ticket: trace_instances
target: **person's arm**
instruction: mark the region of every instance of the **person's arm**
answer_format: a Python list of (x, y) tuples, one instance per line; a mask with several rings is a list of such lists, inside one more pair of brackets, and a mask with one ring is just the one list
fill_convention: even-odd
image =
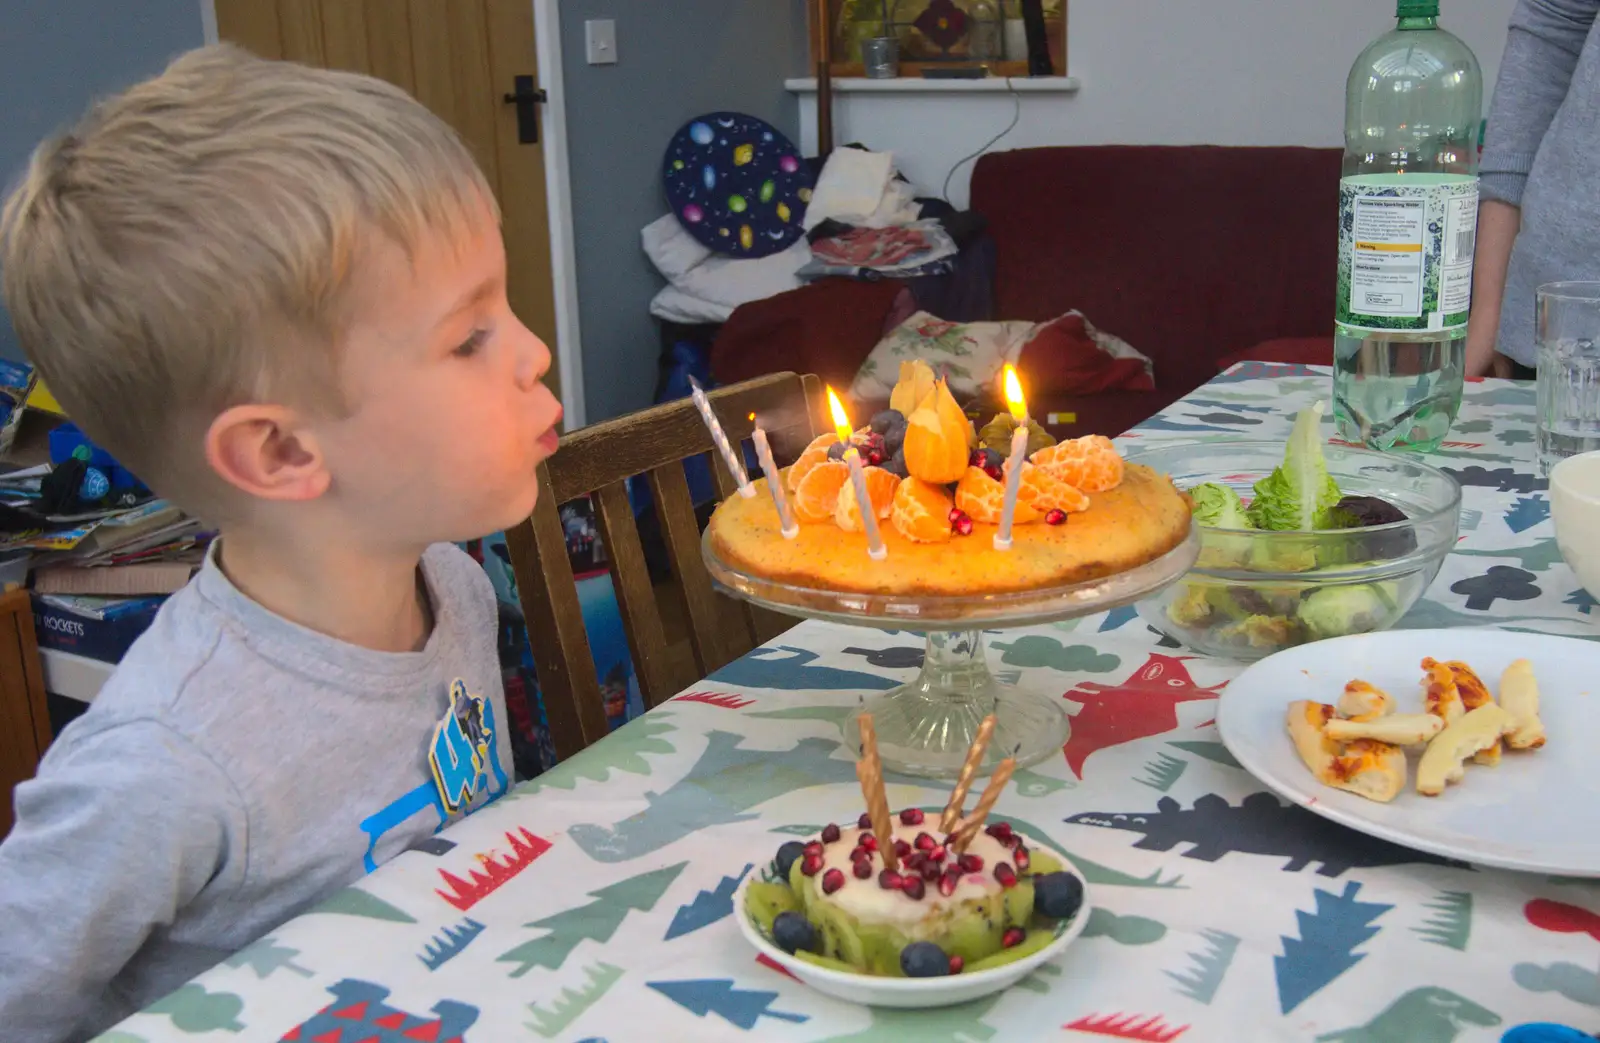
[(158, 723), (143, 721), (111, 727), (50, 753), (39, 777), (15, 789), (16, 823), (0, 849), (0, 1025), (7, 1043), (58, 1043), (76, 1030), (104, 1028), (79, 1024), (153, 931), (168, 925), (220, 870), (231, 837), (243, 844), (243, 815), (230, 783), (218, 768), (187, 741)]
[(1509, 361), (1495, 351), (1509, 258), (1520, 224), (1520, 208), (1502, 201), (1488, 198), (1481, 200), (1478, 216), (1474, 262), (1472, 296), (1466, 348), (1466, 369), (1469, 376), (1497, 375), (1509, 376)]
[(1509, 256), (1520, 226), (1520, 206), (1525, 182), (1544, 136), (1567, 93), (1571, 76), (1600, 7), (1600, 0), (1520, 0), (1511, 19), (1488, 120), (1480, 166), (1480, 203), (1474, 264), (1473, 289), (1466, 350), (1467, 375), (1509, 375), (1509, 362), (1495, 351)]
[(1520, 0), (1511, 18), (1488, 119), (1480, 165), (1481, 189), (1484, 197), (1519, 206), (1529, 170), (1550, 123), (1566, 96), (1572, 74), (1600, 8), (1600, 0)]

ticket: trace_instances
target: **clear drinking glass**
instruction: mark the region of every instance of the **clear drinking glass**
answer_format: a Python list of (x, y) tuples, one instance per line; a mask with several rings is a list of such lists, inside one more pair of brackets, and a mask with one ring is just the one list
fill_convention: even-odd
[(1537, 452), (1541, 473), (1547, 476), (1551, 467), (1568, 456), (1600, 449), (1600, 282), (1569, 281), (1544, 284), (1536, 289), (1537, 381)]

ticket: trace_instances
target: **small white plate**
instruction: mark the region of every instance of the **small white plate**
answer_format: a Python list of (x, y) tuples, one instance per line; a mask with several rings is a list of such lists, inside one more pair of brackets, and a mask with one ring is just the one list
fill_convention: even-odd
[[(1244, 768), (1284, 798), (1353, 829), (1415, 849), (1480, 865), (1566, 876), (1600, 876), (1600, 644), (1574, 638), (1475, 629), (1394, 630), (1326, 640), (1287, 649), (1254, 664), (1227, 686), (1218, 703), (1217, 726), (1223, 743)], [(1421, 658), (1467, 662), (1494, 693), (1503, 669), (1518, 657), (1530, 659), (1538, 685), (1548, 743), (1534, 752), (1506, 750), (1497, 768), (1467, 763), (1465, 779), (1434, 798), (1415, 792), (1415, 755), (1411, 757), (1407, 788), (1391, 803), (1383, 804), (1318, 784), (1295, 752), (1285, 726), (1286, 705), (1300, 698), (1334, 704), (1347, 681), (1359, 677), (1390, 693), (1396, 700), (1396, 712), (1422, 712)]]
[(808, 985), (825, 994), (850, 1002), (873, 1006), (897, 1008), (935, 1008), (963, 1003), (1001, 991), (1020, 981), (1040, 965), (1059, 956), (1085, 928), (1092, 910), (1089, 886), (1080, 871), (1063, 855), (1051, 848), (1049, 852), (1069, 871), (1085, 883), (1083, 905), (1049, 946), (1011, 963), (981, 971), (932, 978), (902, 978), (843, 972), (799, 959), (768, 941), (746, 913), (746, 893), (751, 882), (758, 879), (757, 873), (750, 873), (740, 885), (734, 899), (735, 917), (743, 934), (752, 946)]

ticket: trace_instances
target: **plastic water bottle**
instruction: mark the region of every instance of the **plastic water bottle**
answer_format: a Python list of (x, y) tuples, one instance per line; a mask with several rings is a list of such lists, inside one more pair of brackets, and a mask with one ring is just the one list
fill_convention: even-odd
[(1458, 414), (1464, 381), (1466, 327), (1470, 303), (1478, 198), (1478, 135), (1482, 118), (1482, 75), (1478, 61), (1466, 44), (1438, 26), (1439, 0), (1397, 0), (1397, 26), (1368, 45), (1351, 67), (1346, 86), (1345, 146), (1340, 193), (1340, 229), (1335, 341), (1334, 408), (1340, 437), (1378, 449), (1436, 450)]

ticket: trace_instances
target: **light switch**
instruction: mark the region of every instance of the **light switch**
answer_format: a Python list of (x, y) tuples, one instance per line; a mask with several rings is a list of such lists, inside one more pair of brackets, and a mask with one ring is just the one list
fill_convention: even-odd
[(618, 61), (616, 46), (616, 28), (614, 19), (598, 19), (585, 21), (587, 56), (588, 63), (592, 65), (613, 64)]

